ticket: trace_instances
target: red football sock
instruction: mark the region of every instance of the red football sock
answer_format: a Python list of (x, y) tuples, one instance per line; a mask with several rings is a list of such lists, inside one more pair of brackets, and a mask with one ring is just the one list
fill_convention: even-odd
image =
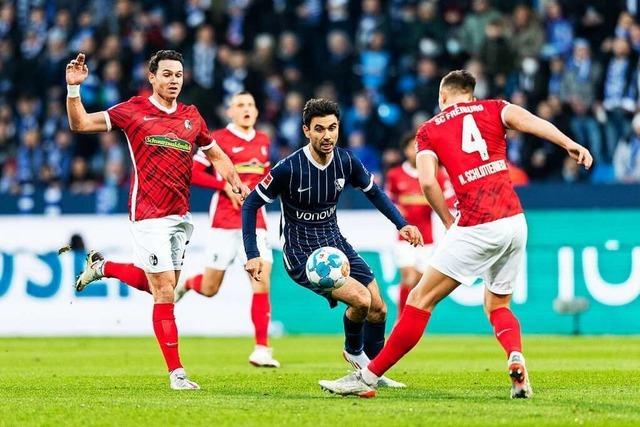
[(268, 331), (270, 316), (270, 307), (269, 292), (264, 293), (254, 293), (253, 296), (251, 310), (251, 317), (255, 330), (255, 341), (257, 345), (268, 346)]
[(155, 303), (153, 311), (153, 328), (168, 368), (169, 372), (182, 367), (179, 356), (178, 347), (178, 333), (174, 313), (174, 303)]
[(144, 271), (133, 264), (128, 264), (105, 261), (103, 269), (104, 276), (110, 278), (117, 278), (122, 282), (130, 286), (145, 292), (151, 293), (146, 275)]
[(203, 274), (199, 274), (190, 278), (185, 281), (185, 288), (188, 289), (192, 290), (198, 293), (202, 294), (201, 290), (202, 286)]
[(398, 311), (398, 318), (399, 318), (406, 304), (407, 299), (409, 294), (412, 288), (404, 283), (401, 283), (399, 287)]
[(522, 352), (521, 336), (520, 325), (517, 319), (509, 308), (501, 307), (491, 312), (489, 316), (490, 323), (492, 324), (496, 338), (504, 349), (508, 357), (512, 351)]
[(394, 328), (383, 349), (371, 362), (367, 368), (376, 375), (381, 376), (396, 363), (419, 342), (424, 332), (431, 313), (427, 311), (419, 309), (411, 305), (406, 305), (397, 324)]

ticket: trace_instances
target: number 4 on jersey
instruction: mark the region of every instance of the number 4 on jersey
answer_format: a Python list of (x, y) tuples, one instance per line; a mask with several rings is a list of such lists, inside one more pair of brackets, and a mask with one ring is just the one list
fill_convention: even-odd
[(467, 153), (478, 152), (482, 160), (489, 160), (489, 155), (487, 149), (487, 145), (481, 134), (473, 117), (470, 113), (463, 117), (462, 140), (462, 150)]

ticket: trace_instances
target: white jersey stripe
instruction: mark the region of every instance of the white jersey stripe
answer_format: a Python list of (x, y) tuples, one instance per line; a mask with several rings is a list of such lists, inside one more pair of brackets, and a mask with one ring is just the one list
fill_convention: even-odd
[(138, 184), (139, 186), (138, 177), (138, 172), (134, 154), (133, 151), (132, 145), (129, 139), (127, 134), (125, 132), (125, 138), (126, 138), (130, 154), (133, 166), (134, 174), (134, 180), (131, 193), (131, 209), (130, 213), (132, 222), (135, 222), (135, 215), (137, 203)]

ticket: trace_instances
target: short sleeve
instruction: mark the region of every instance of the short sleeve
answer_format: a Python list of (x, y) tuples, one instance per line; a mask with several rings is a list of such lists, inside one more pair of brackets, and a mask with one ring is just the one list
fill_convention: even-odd
[(425, 154), (433, 155), (437, 160), (438, 156), (433, 145), (431, 140), (429, 137), (427, 122), (418, 129), (415, 140), (417, 155), (418, 156)]
[(212, 166), (212, 165), (208, 158), (201, 149), (197, 149), (195, 156), (194, 154), (193, 160), (207, 167)]
[(122, 130), (126, 129), (130, 122), (133, 116), (133, 112), (134, 108), (130, 99), (124, 102), (117, 104), (111, 107), (104, 112), (107, 125), (107, 130), (109, 131), (114, 128), (122, 129)]
[(504, 113), (509, 105), (511, 105), (510, 103), (504, 100), (490, 100), (486, 101), (491, 107), (495, 112), (496, 115), (500, 117), (500, 121), (505, 129), (508, 127), (504, 118)]
[(373, 187), (374, 181), (374, 176), (366, 168), (358, 158), (349, 153), (350, 163), (351, 161), (351, 168), (350, 183), (353, 187), (358, 188), (365, 192), (369, 191)]
[(200, 147), (200, 150), (205, 151), (210, 149), (217, 145), (215, 138), (210, 133), (205, 121), (197, 110), (196, 111), (197, 118), (198, 124), (198, 132), (196, 136), (195, 141), (196, 145)]
[(255, 190), (258, 195), (267, 203), (271, 203), (288, 188), (291, 170), (288, 163), (286, 160), (280, 162), (268, 172), (260, 182), (256, 185)]

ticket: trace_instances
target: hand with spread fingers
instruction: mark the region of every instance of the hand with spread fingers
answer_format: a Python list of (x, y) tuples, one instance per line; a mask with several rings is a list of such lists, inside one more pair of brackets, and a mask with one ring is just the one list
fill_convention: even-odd
[(423, 238), (420, 232), (416, 226), (412, 225), (407, 225), (399, 230), (400, 235), (403, 239), (407, 241), (413, 246), (423, 246)]
[(88, 68), (85, 62), (85, 57), (84, 53), (79, 53), (76, 58), (72, 60), (67, 64), (66, 69), (66, 80), (67, 84), (72, 85), (78, 85), (82, 83), (88, 76)]

